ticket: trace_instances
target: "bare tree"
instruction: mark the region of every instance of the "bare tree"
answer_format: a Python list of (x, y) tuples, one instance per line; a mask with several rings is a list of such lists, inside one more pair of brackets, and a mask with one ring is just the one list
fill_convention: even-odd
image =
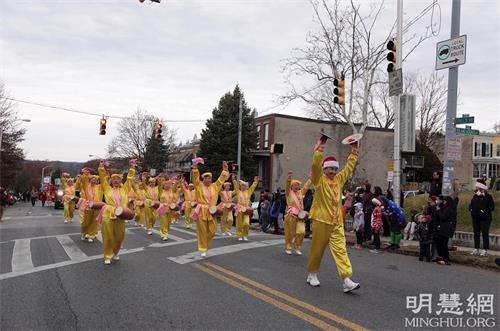
[[(111, 142), (108, 146), (108, 153), (110, 157), (136, 158), (141, 162), (143, 162), (148, 148), (148, 143), (154, 132), (154, 126), (156, 122), (162, 122), (159, 118), (140, 109), (138, 109), (131, 117), (122, 119), (118, 125), (118, 134)], [(164, 126), (162, 130), (162, 134), (165, 145), (169, 147), (174, 145), (175, 141), (175, 131)]]
[[(387, 75), (382, 79), (380, 64), (385, 61), (386, 43), (392, 36), (395, 24), (394, 23), (384, 39), (376, 38), (377, 22), (384, 7), (383, 1), (375, 5), (371, 5), (367, 14), (360, 12), (360, 5), (351, 0), (347, 6), (341, 7), (341, 0), (335, 0), (330, 3), (328, 0), (310, 0), (314, 13), (314, 18), (318, 25), (318, 30), (309, 33), (306, 39), (307, 46), (302, 49), (298, 48), (293, 50), (292, 56), (286, 60), (282, 69), (285, 74), (288, 92), (279, 98), (279, 103), (284, 104), (298, 100), (305, 102), (312, 115), (318, 118), (325, 118), (335, 121), (342, 121), (348, 123), (355, 132), (363, 132), (368, 124), (369, 120), (368, 115), (370, 107), (374, 107), (373, 94), (373, 87), (378, 84), (387, 84)], [(346, 77), (346, 85), (347, 106), (340, 106), (334, 102), (334, 79), (341, 77)], [(419, 37), (415, 34), (405, 38), (405, 48), (410, 49), (405, 58), (419, 45), (431, 35), (427, 34)], [(410, 20), (404, 28), (408, 35), (409, 29), (420, 17)], [(388, 115), (386, 123), (379, 122), (385, 126), (389, 126), (394, 120)], [(360, 127), (355, 126), (356, 122), (361, 123)], [(384, 112), (389, 113), (389, 106)]]

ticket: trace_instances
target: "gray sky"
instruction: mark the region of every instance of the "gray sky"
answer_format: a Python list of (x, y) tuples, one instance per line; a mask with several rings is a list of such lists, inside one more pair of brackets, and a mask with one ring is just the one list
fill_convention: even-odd
[[(162, 0), (161, 4), (140, 3), (136, 0), (41, 0), (0, 1), (0, 77), (11, 97), (109, 115), (128, 116), (139, 107), (168, 120), (201, 120), (197, 123), (172, 123), (167, 125), (177, 130), (177, 138), (183, 142), (199, 133), (222, 95), (238, 83), (244, 91), (248, 104), (260, 113), (269, 113), (275, 96), (285, 92), (281, 71), (281, 60), (289, 56), (292, 48), (304, 46), (307, 32), (314, 28), (312, 8), (307, 1), (298, 1)], [(467, 34), (467, 63), (459, 69), (460, 103), (457, 114), (468, 113), (476, 117), (475, 129), (488, 130), (499, 120), (499, 50), (500, 10), (497, 1), (462, 0), (461, 34)], [(89, 154), (105, 157), (106, 146), (116, 133), (115, 126), (118, 120), (110, 119), (106, 136), (98, 136), (98, 118), (42, 108), (19, 103), (17, 107), (19, 117), (32, 119), (32, 123), (22, 123), (28, 130), (23, 146), (29, 159), (45, 159), (71, 161), (86, 161)], [(430, 74), (435, 68), (435, 43), (450, 37), (451, 0), (441, 0), (441, 29), (439, 35), (426, 41), (406, 62), (404, 70)], [(405, 1), (405, 18), (413, 17), (432, 1)], [(381, 19), (381, 28), (395, 20), (396, 1), (387, 1)], [(305, 116), (304, 105), (297, 103), (277, 111), (287, 114)], [(431, 18), (428, 14), (415, 27), (417, 33), (423, 33)], [(358, 1), (367, 8), (375, 1)]]

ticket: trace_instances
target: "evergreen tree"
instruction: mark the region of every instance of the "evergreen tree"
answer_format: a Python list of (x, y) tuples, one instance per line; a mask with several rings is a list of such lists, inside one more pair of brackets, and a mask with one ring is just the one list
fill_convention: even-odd
[(146, 150), (144, 156), (144, 160), (142, 166), (143, 169), (156, 169), (158, 173), (162, 172), (166, 165), (169, 153), (171, 152), (171, 146), (168, 146), (163, 138), (164, 137), (157, 138), (153, 135), (147, 140)]
[(223, 161), (233, 161), (235, 164), (237, 160), (238, 138), (238, 131), (239, 109), (240, 99), (243, 99), (242, 116), (242, 142), (241, 165), (240, 164), (242, 178), (251, 179), (257, 172), (257, 166), (249, 152), (257, 147), (258, 135), (255, 122), (256, 110), (251, 110), (244, 100), (244, 95), (237, 84), (233, 92), (228, 92), (220, 99), (218, 107), (212, 111), (212, 118), (208, 119), (206, 123), (206, 128), (202, 130), (200, 145), (198, 156), (205, 158), (205, 165), (201, 167), (201, 171), (211, 171), (216, 177), (220, 173)]

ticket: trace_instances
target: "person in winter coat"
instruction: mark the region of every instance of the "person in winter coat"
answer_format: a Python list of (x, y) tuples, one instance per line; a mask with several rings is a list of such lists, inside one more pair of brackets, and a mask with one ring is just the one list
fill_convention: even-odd
[(371, 186), (372, 185), (367, 182), (365, 182), (364, 187), (363, 199), (364, 221), (364, 237), (365, 241), (367, 241), (371, 240), (372, 236), (371, 231), (371, 217), (373, 209), (373, 205), (371, 204), (371, 200), (372, 200), (374, 196), (372, 192), (371, 191)]
[(420, 251), (419, 256), (419, 260), (423, 261), (425, 257), (426, 262), (431, 262), (431, 248), (433, 229), (433, 225), (432, 221), (431, 210), (429, 206), (424, 206), (422, 213), (417, 216), (417, 224), (415, 233), (416, 233), (419, 239), (419, 249)]
[(450, 265), (449, 258), (448, 242), (455, 232), (456, 224), (456, 211), (453, 199), (448, 196), (443, 198), (440, 197), (436, 202), (439, 208), (436, 211), (434, 221), (434, 239), (439, 257), (437, 263), (443, 265)]
[(378, 198), (373, 198), (371, 202), (373, 209), (371, 217), (371, 225), (374, 243), (374, 249), (370, 250), (370, 252), (375, 253), (379, 253), (380, 245), (381, 245), (380, 238), (380, 232), (382, 229), (383, 224), (382, 221), (382, 201)]
[(356, 234), (356, 245), (353, 247), (356, 249), (362, 249), (364, 225), (364, 221), (363, 204), (360, 202), (355, 202), (354, 207), (355, 213), (353, 219), (353, 228)]
[[(476, 190), (469, 206), (469, 211), (471, 212), (474, 234), (474, 249), (471, 254), (474, 255), (487, 256), (487, 251), (489, 248), (489, 231), (492, 220), (492, 212), (494, 209), (494, 202), (492, 196), (486, 191), (488, 186), (478, 181), (475, 186)], [(483, 250), (479, 251), (481, 233), (483, 240)]]

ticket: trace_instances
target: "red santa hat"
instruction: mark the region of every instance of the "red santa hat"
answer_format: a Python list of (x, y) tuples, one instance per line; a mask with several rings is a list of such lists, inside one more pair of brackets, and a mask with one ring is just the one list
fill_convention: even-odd
[(330, 167), (334, 167), (338, 169), (339, 168), (339, 164), (335, 157), (333, 156), (328, 156), (324, 159), (322, 167), (324, 169)]

